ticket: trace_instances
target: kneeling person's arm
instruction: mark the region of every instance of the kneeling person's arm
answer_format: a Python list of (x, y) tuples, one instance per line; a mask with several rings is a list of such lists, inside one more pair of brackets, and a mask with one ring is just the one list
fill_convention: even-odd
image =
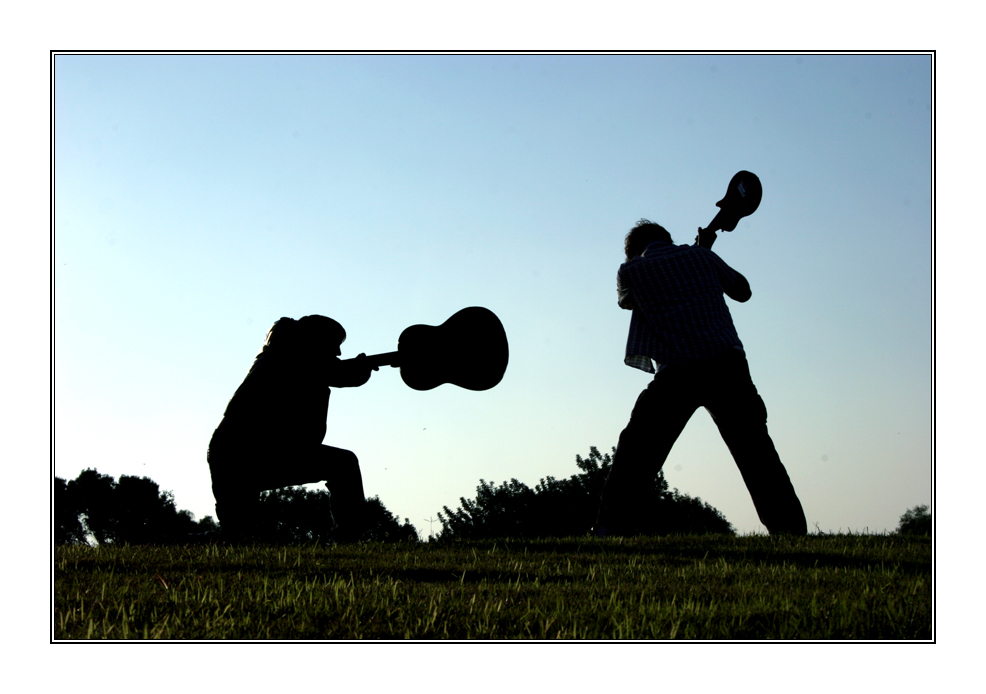
[(333, 387), (357, 387), (366, 383), (369, 379), (372, 371), (378, 368), (371, 366), (364, 352), (354, 358), (346, 360), (335, 360), (329, 374), (328, 386)]

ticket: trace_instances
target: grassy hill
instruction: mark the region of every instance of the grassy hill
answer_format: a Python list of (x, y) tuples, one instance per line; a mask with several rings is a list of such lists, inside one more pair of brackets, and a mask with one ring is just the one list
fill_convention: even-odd
[(816, 535), (803, 538), (692, 536), (620, 539), (506, 540), (441, 544), (387, 544), (231, 547), (59, 546), (54, 548), (52, 639), (141, 639), (200, 640), (499, 639), (928, 640), (933, 638), (932, 539), (889, 535)]

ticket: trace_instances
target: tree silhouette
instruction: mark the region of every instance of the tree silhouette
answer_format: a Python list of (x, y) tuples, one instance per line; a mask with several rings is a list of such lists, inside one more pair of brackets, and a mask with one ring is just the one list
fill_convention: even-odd
[(402, 525), (397, 515), (390, 513), (378, 496), (367, 498), (367, 521), (368, 527), (365, 537), (370, 540), (385, 542), (419, 542), (418, 530), (405, 518)]
[[(261, 494), (260, 515), (258, 526), (263, 540), (278, 543), (300, 543), (331, 540), (334, 521), (331, 512), (331, 496), (327, 490), (313, 490), (298, 486), (265, 491)], [(389, 512), (378, 496), (367, 499), (366, 520), (367, 528), (361, 539), (372, 541), (390, 542), (418, 540), (417, 530), (406, 520), (402, 526), (397, 517)]]
[(189, 534), (216, 529), (216, 524), (209, 515), (197, 523), (190, 511), (176, 509), (173, 494), (169, 491), (162, 492), (157, 484), (151, 478), (122, 475), (117, 483), (112, 476), (100, 474), (96, 469), (87, 468), (76, 479), (69, 481), (56, 477), (54, 488), (54, 538), (56, 543), (86, 543), (90, 537), (98, 544), (120, 543), (139, 544), (172, 542)]
[(116, 485), (114, 479), (108, 475), (101, 475), (96, 469), (88, 468), (81, 472), (77, 478), (67, 483), (69, 493), (74, 500), (87, 535), (91, 535), (98, 544), (112, 543), (115, 538), (118, 521), (116, 517), (113, 493)]
[(81, 512), (76, 501), (76, 495), (70, 491), (69, 486), (65, 479), (56, 477), (53, 493), (54, 539), (56, 544), (77, 544), (86, 542), (86, 532), (80, 517)]
[(135, 544), (159, 543), (168, 541), (176, 536), (184, 536), (199, 530), (189, 511), (177, 511), (172, 493), (168, 491), (161, 492), (158, 484), (146, 477), (140, 477), (121, 475), (115, 490), (115, 508), (117, 524), (114, 542)]
[[(221, 531), (220, 527), (210, 515), (197, 522), (188, 510), (177, 510), (172, 492), (160, 490), (159, 485), (149, 478), (124, 475), (118, 481), (93, 469), (86, 469), (70, 482), (56, 476), (53, 491), (53, 511), (54, 539), (57, 544), (86, 543), (91, 539), (99, 544), (126, 543), (132, 544), (175, 543), (202, 540), (193, 535)], [(330, 495), (326, 490), (310, 490), (300, 486), (271, 490), (261, 494), (259, 526), (261, 530), (261, 541), (276, 543), (296, 543), (330, 539), (333, 526)], [(367, 500), (367, 530), (362, 539), (389, 542), (418, 540), (417, 530), (406, 518), (402, 525), (398, 518), (389, 512), (378, 496)]]
[(537, 533), (534, 521), (535, 492), (515, 478), (496, 487), (481, 478), (475, 501), (460, 498), (461, 508), (453, 512), (446, 506), (437, 515), (444, 528), (437, 539), (461, 538), (529, 537)]
[(324, 490), (309, 490), (300, 486), (263, 491), (260, 496), (259, 516), (256, 527), (263, 542), (284, 544), (306, 542), (317, 540), (328, 541), (334, 526), (329, 493)]
[(930, 535), (932, 531), (932, 518), (927, 505), (919, 505), (905, 512), (900, 518), (899, 524), (897, 528), (897, 533), (904, 535)]
[[(475, 500), (460, 498), (460, 508), (453, 511), (447, 505), (437, 515), (443, 526), (439, 540), (505, 537), (529, 538), (578, 536), (589, 532), (595, 522), (601, 492), (612, 465), (612, 454), (602, 454), (593, 445), (586, 459), (576, 454), (576, 465), (582, 472), (562, 480), (550, 476), (541, 479), (534, 489), (514, 479), (496, 486), (481, 479)], [(735, 534), (732, 526), (718, 510), (697, 498), (669, 490), (662, 471), (655, 476), (653, 485), (642, 494), (640, 514), (642, 521), (641, 531), (646, 534), (693, 534), (716, 533)]]

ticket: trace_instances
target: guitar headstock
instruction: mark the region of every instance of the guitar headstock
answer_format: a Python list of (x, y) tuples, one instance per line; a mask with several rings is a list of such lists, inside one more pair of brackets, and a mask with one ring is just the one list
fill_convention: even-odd
[(762, 186), (758, 177), (751, 172), (743, 170), (735, 174), (728, 184), (726, 193), (722, 199), (715, 204), (720, 210), (706, 228), (711, 230), (733, 231), (741, 218), (748, 216), (757, 210), (762, 198)]

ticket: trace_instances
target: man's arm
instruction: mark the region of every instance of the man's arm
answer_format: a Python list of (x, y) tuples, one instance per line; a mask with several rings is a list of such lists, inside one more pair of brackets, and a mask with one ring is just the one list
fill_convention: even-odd
[(718, 271), (720, 284), (725, 294), (731, 298), (739, 302), (746, 302), (751, 298), (752, 294), (751, 289), (747, 280), (743, 275), (729, 266), (720, 258), (713, 253)]
[(632, 296), (628, 287), (623, 282), (618, 271), (617, 280), (618, 304), (622, 309), (632, 310), (634, 307)]
[[(750, 284), (743, 275), (727, 265), (723, 259), (713, 253), (716, 260), (716, 266), (719, 270), (719, 282), (722, 286), (722, 290), (729, 298), (740, 302), (749, 301), (753, 293), (750, 289)], [(716, 242), (716, 232), (698, 227), (698, 234), (695, 238), (695, 245), (712, 251), (712, 244)]]
[(715, 230), (710, 231), (699, 227), (698, 229), (698, 233), (694, 244), (705, 248), (711, 250), (712, 246), (717, 238)]
[[(715, 256), (718, 262), (720, 283), (726, 295), (739, 302), (746, 302), (751, 298), (752, 294), (748, 281), (743, 275), (730, 267), (717, 256)], [(699, 227), (695, 245), (711, 250), (716, 238), (716, 233)]]
[(723, 281), (723, 290), (726, 295), (739, 302), (746, 302), (751, 298), (752, 294), (749, 284), (745, 277), (737, 271), (732, 270), (734, 277), (733, 282), (728, 285)]

